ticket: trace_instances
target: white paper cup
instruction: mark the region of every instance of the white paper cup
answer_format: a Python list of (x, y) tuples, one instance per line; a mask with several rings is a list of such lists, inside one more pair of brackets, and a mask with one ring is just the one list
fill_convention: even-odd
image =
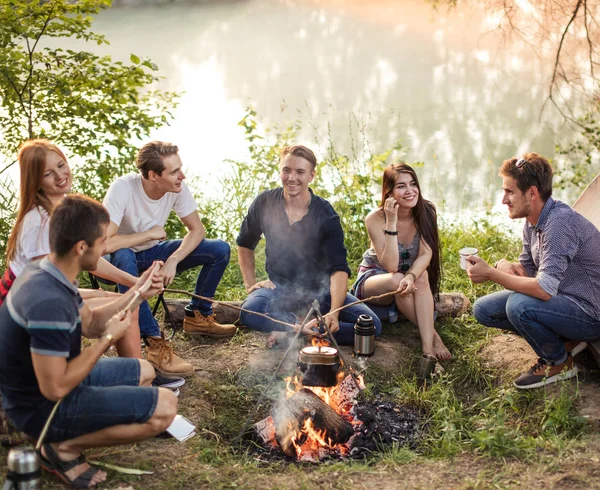
[(478, 256), (478, 249), (473, 247), (467, 247), (460, 250), (459, 249), (460, 261), (460, 265), (461, 269), (466, 270), (467, 268), (467, 264), (466, 257), (470, 256), (470, 255), (474, 256)]

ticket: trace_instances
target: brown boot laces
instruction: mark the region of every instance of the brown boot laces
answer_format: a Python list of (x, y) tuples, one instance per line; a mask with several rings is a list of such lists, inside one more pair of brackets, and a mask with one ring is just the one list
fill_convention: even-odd
[(162, 366), (162, 364), (163, 358), (166, 362), (170, 361), (174, 353), (173, 350), (167, 342), (163, 340), (162, 342), (157, 342), (158, 346), (158, 356)]

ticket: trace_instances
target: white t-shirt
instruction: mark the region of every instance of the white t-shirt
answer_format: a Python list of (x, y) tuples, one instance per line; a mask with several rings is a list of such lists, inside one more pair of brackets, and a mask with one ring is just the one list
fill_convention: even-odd
[(10, 267), (15, 276), (19, 276), (25, 267), (33, 258), (50, 254), (49, 235), (49, 214), (41, 207), (36, 206), (27, 213), (23, 220), (16, 246), (15, 255), (13, 259), (10, 263)]
[[(164, 227), (172, 209), (179, 218), (183, 218), (197, 210), (197, 204), (184, 181), (180, 193), (168, 192), (158, 200), (151, 199), (144, 191), (140, 174), (130, 174), (118, 178), (112, 183), (105, 196), (103, 203), (110, 215), (111, 222), (118, 226), (117, 234), (128, 235), (147, 231), (156, 225)], [(152, 240), (130, 248), (137, 252), (151, 248), (157, 244), (158, 240)]]

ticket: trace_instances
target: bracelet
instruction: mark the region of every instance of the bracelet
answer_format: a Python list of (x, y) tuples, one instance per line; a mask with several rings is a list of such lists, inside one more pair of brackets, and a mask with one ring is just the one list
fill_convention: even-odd
[(410, 271), (408, 271), (405, 276), (412, 275), (412, 276), (415, 282), (417, 279), (417, 277), (414, 272)]
[(384, 234), (393, 236), (397, 236), (398, 235), (398, 231), (393, 231), (385, 230), (385, 229), (383, 230)]

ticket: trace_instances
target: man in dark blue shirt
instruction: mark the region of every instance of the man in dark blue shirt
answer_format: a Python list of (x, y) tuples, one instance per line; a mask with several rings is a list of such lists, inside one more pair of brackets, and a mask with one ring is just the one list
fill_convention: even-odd
[[(31, 263), (16, 280), (0, 310), (0, 388), (3, 406), (16, 428), (34, 438), (38, 438), (56, 402), (60, 401), (42, 447), (42, 466), (60, 477), (70, 485), (81, 487), (96, 485), (106, 478), (106, 473), (88, 465), (81, 454), (85, 449), (140, 441), (164, 431), (176, 415), (177, 398), (171, 390), (149, 386), (154, 377), (154, 369), (147, 361), (133, 358), (101, 358), (102, 354), (125, 334), (130, 322), (130, 311), (162, 288), (162, 275), (150, 268), (131, 290), (113, 302), (92, 310), (83, 303), (76, 286), (76, 277), (80, 272), (94, 270), (106, 247), (109, 218), (107, 211), (97, 202), (83, 196), (67, 196), (53, 211), (49, 227), (51, 254), (40, 261)], [(81, 336), (98, 339), (82, 352)]]
[[(323, 314), (358, 300), (347, 292), (347, 284), (350, 271), (347, 263), (343, 232), (339, 217), (329, 202), (313, 193), (309, 186), (315, 175), (316, 161), (314, 153), (308, 148), (299, 145), (285, 148), (282, 153), (280, 164), (280, 176), (282, 187), (262, 192), (252, 203), (242, 225), (237, 241), (240, 266), (248, 296), (243, 305), (245, 309), (262, 313), (291, 324), (297, 323), (296, 312), (307, 311), (312, 300), (317, 299)], [(373, 316), (377, 337), (381, 332), (381, 322), (365, 304), (359, 304), (324, 317), (339, 343), (349, 344), (353, 343), (353, 326), (360, 313)], [(241, 312), (241, 322), (250, 328), (271, 333), (267, 345), (271, 346), (281, 341), (288, 327), (252, 314)], [(263, 235), (265, 236), (266, 268), (268, 279), (257, 283), (255, 269), (255, 248)]]
[(600, 233), (594, 225), (567, 205), (552, 198), (552, 169), (548, 161), (538, 153), (528, 153), (519, 158), (512, 158), (503, 163), (500, 173), (503, 179), (504, 202), (512, 219), (526, 218), (523, 229), (523, 248), (517, 264), (501, 259), (493, 268), (479, 257), (468, 257), (467, 273), (473, 282), (478, 283), (490, 280), (507, 289), (479, 298), (473, 308), (474, 317), (482, 324), (515, 332), (525, 338), (539, 358), (532, 368), (514, 381), (515, 386), (520, 389), (536, 388), (563, 379), (571, 378), (578, 373), (572, 356), (585, 347), (585, 342), (600, 339), (600, 238)]

